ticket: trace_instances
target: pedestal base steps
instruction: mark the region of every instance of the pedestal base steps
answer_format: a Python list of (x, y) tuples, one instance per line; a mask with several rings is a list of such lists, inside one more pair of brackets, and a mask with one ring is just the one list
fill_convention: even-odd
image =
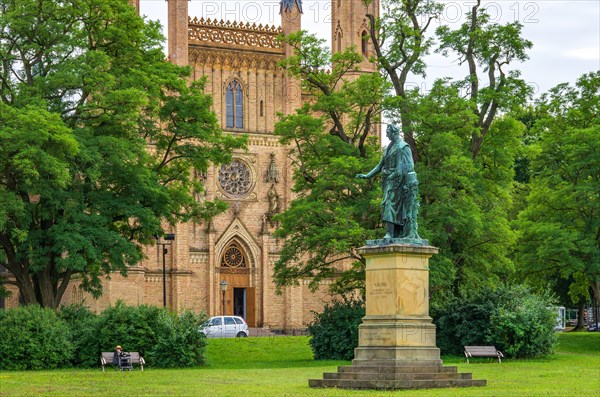
[(471, 373), (458, 373), (456, 366), (442, 366), (442, 360), (412, 362), (408, 361), (397, 361), (392, 365), (386, 360), (371, 360), (367, 362), (354, 360), (350, 366), (339, 366), (337, 373), (323, 373), (323, 379), (309, 379), (309, 386), (315, 388), (369, 389), (389, 390), (402, 389), (416, 389), (485, 386), (487, 380), (474, 380)]

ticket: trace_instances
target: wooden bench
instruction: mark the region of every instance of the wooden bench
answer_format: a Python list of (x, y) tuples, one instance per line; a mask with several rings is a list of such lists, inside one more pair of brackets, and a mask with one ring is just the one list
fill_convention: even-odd
[(464, 346), (464, 353), (468, 364), (470, 357), (493, 357), (498, 358), (499, 363), (501, 363), (501, 358), (504, 357), (502, 353), (493, 346)]
[[(129, 354), (129, 358), (132, 365), (135, 364), (139, 365), (142, 372), (144, 370), (143, 366), (146, 364), (144, 359), (140, 356), (139, 352), (126, 352)], [(105, 372), (105, 366), (114, 364), (113, 363), (114, 352), (102, 352), (100, 360), (101, 361), (102, 371)], [(118, 370), (118, 365), (117, 368)]]

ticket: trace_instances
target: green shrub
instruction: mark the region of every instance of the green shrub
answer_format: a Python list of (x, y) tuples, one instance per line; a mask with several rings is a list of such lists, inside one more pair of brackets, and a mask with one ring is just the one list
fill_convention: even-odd
[(153, 306), (142, 305), (140, 306), (129, 306), (118, 300), (115, 306), (108, 307), (99, 315), (97, 331), (98, 349), (95, 355), (97, 359), (102, 351), (114, 351), (116, 345), (121, 345), (124, 351), (135, 351), (140, 353), (144, 357), (148, 356), (158, 341), (157, 331), (159, 324), (159, 314), (163, 309)]
[(442, 355), (463, 355), (463, 346), (470, 345), (482, 345), (489, 323), (490, 316), (501, 299), (498, 291), (486, 290), (485, 293), (480, 291), (464, 296), (449, 296), (442, 300), (432, 301), (430, 312), (436, 326), (436, 345), (440, 348)]
[(116, 345), (121, 345), (125, 351), (137, 351), (143, 356), (149, 365), (157, 367), (186, 367), (204, 364), (204, 353), (206, 345), (205, 337), (198, 330), (200, 323), (206, 319), (204, 314), (196, 315), (186, 310), (179, 316), (164, 309), (153, 306), (129, 306), (120, 301), (114, 306), (107, 308), (99, 315), (97, 328), (98, 350), (95, 355), (96, 361), (101, 351), (113, 351)]
[(116, 345), (121, 345), (125, 351), (138, 351), (150, 365), (157, 367), (187, 367), (205, 364), (205, 349), (207, 344), (205, 336), (199, 332), (199, 326), (206, 318), (205, 314), (198, 315), (186, 310), (180, 316), (155, 306), (129, 306), (120, 301), (114, 306), (108, 308), (98, 315), (80, 305), (62, 306), (57, 315), (53, 310), (32, 306), (0, 311), (0, 370), (50, 369), (72, 365), (79, 367), (95, 367), (99, 365), (99, 359), (101, 351), (114, 351)]
[(534, 295), (525, 295), (518, 301), (508, 302), (490, 316), (490, 326), (486, 338), (487, 343), (497, 343), (508, 356), (522, 358), (544, 356), (553, 352), (557, 342), (557, 336), (554, 328), (556, 324), (556, 313), (552, 310), (547, 308), (549, 302), (541, 297)]
[(99, 364), (100, 348), (98, 342), (99, 340), (98, 335), (99, 319), (98, 315), (82, 305), (70, 305), (61, 307), (58, 313), (59, 317), (62, 318), (69, 327), (74, 351), (71, 361), (72, 365), (79, 367), (94, 367)]
[(437, 345), (444, 354), (462, 355), (464, 345), (493, 345), (510, 357), (534, 357), (543, 356), (553, 351), (557, 340), (554, 329), (555, 323), (555, 314), (548, 308), (552, 304), (548, 297), (532, 294), (526, 286), (516, 285), (511, 286), (501, 285), (493, 289), (485, 289), (456, 297), (451, 297), (440, 304), (432, 305), (431, 313), (437, 328)]
[(0, 370), (51, 369), (69, 366), (73, 351), (73, 347), (70, 341), (69, 329), (63, 320), (59, 318), (53, 310), (42, 308), (38, 306), (28, 306), (0, 311)]
[(358, 344), (358, 328), (365, 314), (365, 308), (363, 302), (356, 300), (350, 300), (342, 302), (336, 300), (330, 305), (325, 305), (322, 313), (315, 313), (315, 321), (308, 326), (308, 332), (311, 337), (310, 342), (313, 353), (315, 359), (320, 360), (330, 359), (351, 360), (354, 356), (354, 350)]
[(186, 310), (179, 317), (174, 313), (163, 311), (158, 315), (158, 326), (157, 331), (158, 341), (154, 348), (150, 353), (150, 357), (155, 366), (172, 368), (175, 367), (191, 367), (205, 364), (205, 351), (207, 343), (206, 338), (203, 334), (199, 332), (199, 327), (202, 322), (206, 320), (206, 316), (203, 314), (198, 315)]

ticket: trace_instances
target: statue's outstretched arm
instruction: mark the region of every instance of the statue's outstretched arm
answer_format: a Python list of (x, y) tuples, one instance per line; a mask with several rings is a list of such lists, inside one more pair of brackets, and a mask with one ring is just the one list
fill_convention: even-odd
[(369, 179), (380, 172), (382, 168), (384, 160), (384, 159), (383, 155), (380, 161), (377, 166), (372, 169), (368, 174), (358, 174), (354, 177), (356, 178), (361, 179)]

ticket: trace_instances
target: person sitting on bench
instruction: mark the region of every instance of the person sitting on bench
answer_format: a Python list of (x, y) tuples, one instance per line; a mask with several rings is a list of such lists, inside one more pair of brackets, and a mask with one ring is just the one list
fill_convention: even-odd
[(123, 351), (121, 346), (117, 344), (113, 357), (113, 364), (117, 366), (120, 370), (127, 369), (131, 369), (131, 366), (130, 355), (124, 352)]

